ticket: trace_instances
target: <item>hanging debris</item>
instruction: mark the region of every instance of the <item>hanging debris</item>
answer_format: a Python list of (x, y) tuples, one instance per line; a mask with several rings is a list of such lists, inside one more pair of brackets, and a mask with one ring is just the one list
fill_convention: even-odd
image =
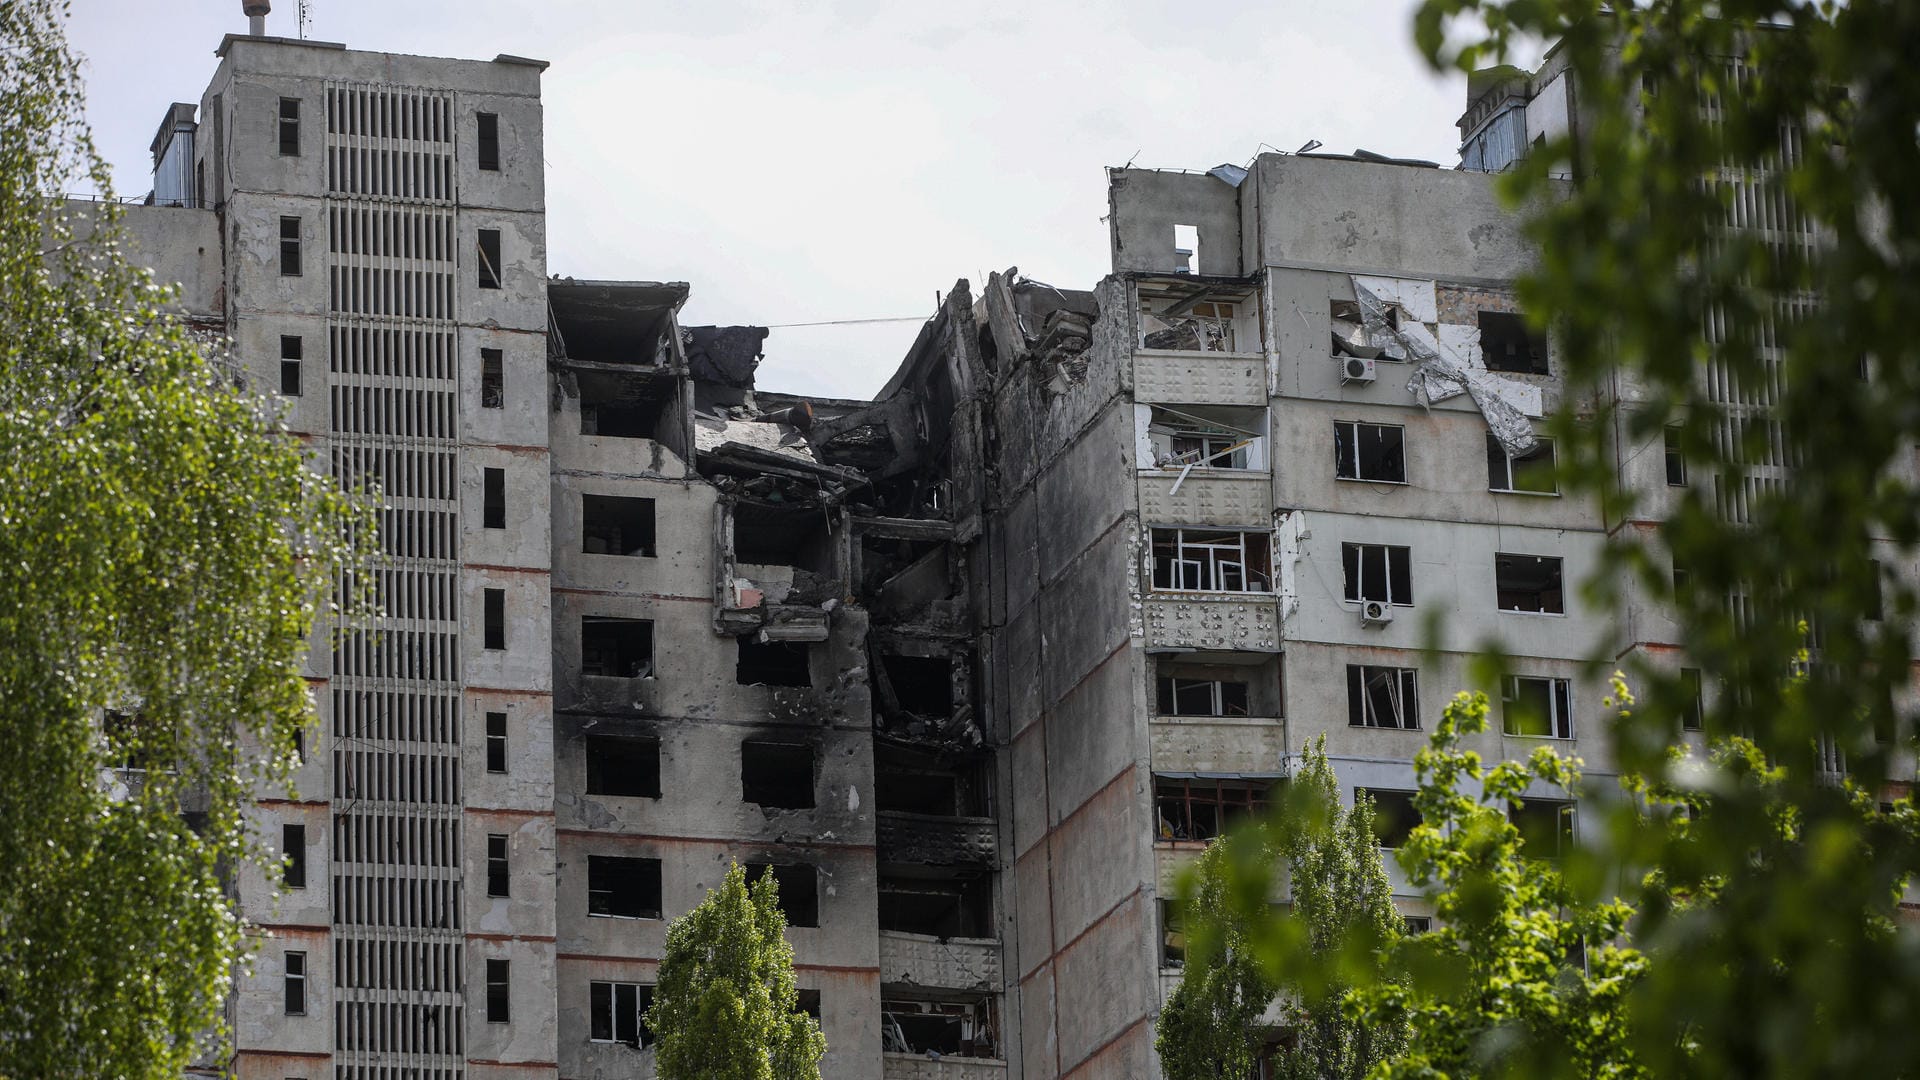
[(1493, 436), (1509, 456), (1522, 456), (1535, 448), (1536, 438), (1530, 418), (1505, 396), (1505, 379), (1482, 370), (1470, 368), (1440, 354), (1432, 345), (1398, 327), (1385, 303), (1355, 277), (1353, 283), (1366, 347), (1378, 347), (1386, 357), (1415, 363), (1406, 385), (1409, 392), (1428, 406), (1464, 393), (1469, 396), (1488, 423)]

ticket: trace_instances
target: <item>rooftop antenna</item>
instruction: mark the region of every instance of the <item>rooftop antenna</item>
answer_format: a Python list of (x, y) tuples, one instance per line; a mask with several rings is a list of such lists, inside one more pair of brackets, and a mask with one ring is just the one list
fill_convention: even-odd
[(307, 38), (312, 19), (312, 5), (311, 0), (299, 0), (298, 9), (298, 36), (303, 40)]
[(249, 35), (255, 37), (265, 36), (265, 18), (271, 9), (271, 0), (242, 0), (243, 12), (249, 20)]

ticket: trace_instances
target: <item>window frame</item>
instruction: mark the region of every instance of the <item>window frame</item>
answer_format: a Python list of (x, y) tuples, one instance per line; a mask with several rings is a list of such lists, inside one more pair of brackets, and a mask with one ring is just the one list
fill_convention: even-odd
[[(1536, 435), (1536, 446), (1534, 450), (1517, 458), (1507, 452), (1490, 431), (1487, 435), (1488, 491), (1492, 493), (1558, 497), (1562, 494), (1558, 486), (1557, 463), (1557, 451), (1552, 436)], [(1535, 461), (1543, 448), (1546, 453), (1546, 476), (1551, 485), (1551, 489), (1516, 487), (1514, 480), (1516, 462)], [(1504, 476), (1504, 487), (1501, 483), (1502, 477), (1495, 474), (1496, 462)]]
[[(1508, 806), (1507, 821), (1521, 831), (1521, 852), (1523, 856), (1548, 861), (1556, 861), (1578, 842), (1578, 802), (1572, 799), (1537, 797), (1522, 797), (1516, 803)], [(1516, 814), (1525, 813), (1530, 806), (1551, 806), (1558, 817), (1556, 832), (1556, 849), (1552, 855), (1528, 854), (1526, 846), (1526, 830), (1515, 818)]]
[[(1191, 718), (1251, 717), (1251, 682), (1195, 678), (1172, 675), (1156, 675), (1155, 715)], [(1201, 686), (1208, 687), (1209, 711), (1203, 712), (1184, 711), (1181, 707), (1182, 689), (1191, 690)], [(1238, 687), (1240, 712), (1230, 711), (1227, 690), (1229, 686)]]
[[(1570, 741), (1577, 737), (1573, 713), (1571, 679), (1557, 676), (1504, 674), (1501, 683), (1502, 733), (1509, 737), (1550, 739)], [(1518, 730), (1517, 721), (1523, 717), (1514, 712), (1515, 706), (1523, 704), (1518, 692), (1522, 683), (1546, 683), (1548, 710), (1544, 718), (1547, 731), (1539, 732)]]
[[(1149, 533), (1150, 590), (1155, 592), (1210, 593), (1237, 595), (1271, 595), (1273, 591), (1272, 540), (1270, 533), (1257, 530), (1176, 526), (1153, 527)], [(1237, 575), (1241, 588), (1220, 587), (1230, 575)], [(1264, 587), (1249, 587), (1257, 582)], [(1196, 584), (1186, 584), (1190, 577)]]
[[(1253, 777), (1245, 775), (1189, 775), (1154, 773), (1155, 842), (1209, 842), (1220, 837), (1240, 815), (1250, 816), (1264, 812), (1272, 803), (1280, 777)], [(1199, 836), (1193, 811), (1195, 806), (1212, 807), (1212, 833)], [(1164, 812), (1171, 799), (1181, 808), (1177, 821), (1170, 821)], [(1196, 799), (1196, 794), (1212, 796)]]
[(306, 831), (304, 823), (282, 823), (282, 851), (283, 863), (282, 886), (289, 889), (306, 889), (307, 851)]
[(303, 219), (296, 215), (282, 215), (279, 219), (279, 234), (280, 252), (279, 277), (303, 277)]
[(491, 898), (511, 898), (511, 885), (510, 835), (506, 834), (490, 834), (486, 835), (487, 850), (486, 855), (486, 897)]
[[(1335, 479), (1357, 482), (1409, 486), (1409, 468), (1405, 425), (1384, 424), (1355, 420), (1335, 420)], [(1362, 458), (1360, 452), (1361, 428), (1397, 432), (1399, 441), (1399, 478), (1392, 478), (1361, 475)], [(1351, 472), (1342, 472), (1343, 463), (1351, 467)]]
[(476, 229), (476, 287), (485, 290), (499, 290), (504, 288), (503, 248), (502, 229)]
[[(590, 980), (589, 997), (589, 1042), (606, 1045), (625, 1045), (635, 1049), (643, 1049), (653, 1044), (655, 1036), (644, 1020), (652, 1001), (654, 985), (612, 980)], [(633, 1021), (632, 1038), (620, 1038), (620, 993), (622, 989), (631, 991), (632, 1005), (630, 1012)], [(600, 1037), (599, 1015), (603, 988), (604, 992), (607, 1036)]]
[(290, 950), (283, 953), (283, 1015), (296, 1016), (308, 1016), (306, 985), (308, 978), (306, 950)]
[[(1556, 555), (1541, 555), (1529, 553), (1496, 551), (1494, 555), (1495, 563), (1495, 573), (1496, 609), (1503, 614), (1523, 614), (1562, 617), (1566, 616), (1566, 570), (1564, 557)], [(1511, 591), (1501, 586), (1501, 570), (1502, 560), (1532, 559), (1538, 562), (1551, 562), (1557, 565), (1559, 587), (1552, 591), (1558, 605), (1557, 610), (1546, 607), (1547, 590), (1541, 590), (1542, 606), (1538, 608), (1510, 607), (1502, 603), (1502, 596)]]
[[(1360, 793), (1364, 792), (1372, 802), (1374, 811), (1375, 833), (1378, 847), (1384, 851), (1398, 850), (1401, 845), (1397, 842), (1390, 845), (1386, 842), (1390, 837), (1382, 835), (1378, 824), (1383, 820), (1380, 808), (1389, 800), (1382, 800), (1381, 795), (1391, 796), (1391, 802), (1396, 806), (1404, 805), (1411, 816), (1411, 821), (1405, 823), (1404, 835), (1410, 836), (1412, 830), (1424, 823), (1413, 800), (1419, 794), (1416, 790), (1359, 786), (1353, 788), (1356, 800)], [(1398, 813), (1393, 819), (1398, 822)]]
[(284, 397), (302, 397), (302, 386), (304, 351), (303, 336), (282, 334), (280, 338), (281, 345), (280, 366), (280, 392)]
[(484, 409), (504, 409), (504, 349), (483, 347), (479, 350), (481, 363), (480, 372), (480, 406)]
[(1668, 487), (1688, 487), (1688, 469), (1683, 449), (1680, 444), (1680, 425), (1668, 424), (1663, 429), (1663, 449), (1666, 483)]
[(482, 522), (483, 528), (491, 530), (504, 530), (506, 526), (506, 470), (502, 467), (491, 467), (483, 466), (482, 471)]
[[(1382, 665), (1350, 664), (1346, 667), (1349, 727), (1369, 730), (1421, 731), (1418, 713), (1418, 669)], [(1379, 724), (1374, 698), (1368, 689), (1374, 679), (1386, 679), (1388, 697), (1398, 698), (1398, 724)]]
[[(659, 921), (664, 915), (664, 884), (663, 863), (661, 859), (632, 856), (589, 854), (587, 858), (587, 880), (588, 918)], [(651, 872), (656, 899), (654, 906), (648, 907), (644, 903), (635, 905), (635, 913), (624, 913), (611, 910), (615, 889), (608, 887), (595, 888), (594, 883), (595, 863), (603, 860), (640, 864), (638, 869), (644, 875)], [(602, 867), (611, 873), (615, 868), (609, 865)], [(606, 910), (595, 910), (597, 905)]]
[(509, 959), (489, 957), (485, 961), (485, 1005), (486, 1023), (511, 1023), (510, 964)]
[(485, 769), (489, 774), (505, 774), (509, 772), (507, 759), (508, 741), (508, 721), (506, 712), (484, 712), (485, 736)]
[(300, 122), (301, 98), (279, 97), (277, 120), (278, 152), (281, 157), (301, 157)]
[[(1347, 604), (1363, 604), (1369, 602), (1381, 602), (1400, 607), (1414, 607), (1410, 546), (1361, 542), (1342, 542), (1343, 598)], [(1372, 550), (1384, 552), (1382, 559), (1385, 581), (1384, 596), (1368, 596), (1367, 553)], [(1403, 599), (1395, 597), (1395, 582), (1403, 583), (1407, 596)]]

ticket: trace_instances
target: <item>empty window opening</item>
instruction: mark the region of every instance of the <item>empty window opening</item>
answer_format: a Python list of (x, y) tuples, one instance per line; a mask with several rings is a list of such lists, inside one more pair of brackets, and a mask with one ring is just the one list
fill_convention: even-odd
[(1236, 352), (1242, 350), (1241, 337), (1247, 337), (1249, 352), (1257, 348), (1257, 335), (1251, 327), (1244, 329), (1238, 324), (1243, 312), (1251, 310), (1238, 301), (1223, 299), (1199, 299), (1190, 292), (1174, 297), (1142, 297), (1140, 303), (1139, 342), (1142, 349), (1182, 351)]
[(581, 410), (581, 434), (628, 438), (655, 438), (666, 406), (666, 402), (655, 400), (610, 400), (587, 401), (583, 399)]
[(995, 1021), (990, 999), (976, 997), (962, 1000), (915, 999), (882, 995), (882, 1047), (886, 1052), (920, 1055), (929, 1057), (990, 1058), (996, 1054)]
[(590, 1042), (617, 1043), (640, 1049), (652, 1045), (655, 1034), (646, 1026), (645, 1017), (652, 1005), (654, 989), (653, 985), (617, 982), (592, 981), (590, 985)]
[(660, 779), (660, 745), (657, 739), (615, 735), (590, 735), (585, 739), (586, 789), (588, 794), (604, 796), (659, 798), (661, 794)]
[(801, 864), (774, 864), (750, 862), (745, 865), (746, 875), (750, 884), (758, 882), (769, 869), (773, 872), (777, 888), (779, 906), (789, 926), (804, 927), (819, 927), (818, 872), (813, 866)]
[(1413, 602), (1410, 566), (1410, 547), (1373, 544), (1345, 543), (1343, 549), (1344, 599), (1349, 602), (1374, 601), (1409, 607)]
[(661, 860), (647, 858), (589, 855), (588, 860), (588, 914), (593, 917), (656, 919), (661, 918)]
[(1574, 738), (1569, 679), (1509, 675), (1503, 678), (1502, 704), (1503, 708), (1503, 730), (1509, 735), (1569, 739)]
[[(771, 507), (743, 501), (732, 508), (734, 554), (737, 563), (752, 566), (780, 566), (804, 569), (818, 573), (827, 573), (833, 570), (833, 546), (831, 532), (821, 511), (816, 508)], [(746, 577), (756, 577), (752, 572), (742, 571)]]
[(1516, 313), (1482, 310), (1478, 314), (1481, 351), (1486, 369), (1497, 371), (1545, 375), (1549, 373), (1548, 348), (1545, 336), (1532, 330), (1525, 319)]
[(811, 745), (747, 739), (741, 746), (743, 800), (767, 808), (790, 809), (807, 809), (815, 806), (815, 751)]
[(1530, 857), (1551, 860), (1557, 859), (1570, 848), (1575, 838), (1575, 805), (1572, 801), (1528, 798), (1509, 808), (1508, 819), (1520, 833), (1522, 852)]
[(506, 649), (505, 612), (505, 591), (501, 589), (483, 589), (484, 648), (490, 650), (502, 650)]
[(1536, 436), (1534, 448), (1519, 456), (1510, 456), (1490, 431), (1487, 436), (1488, 485), (1490, 490), (1498, 492), (1518, 492), (1542, 494), (1558, 494), (1554, 444), (1550, 437)]
[(1157, 899), (1156, 904), (1158, 909), (1160, 933), (1160, 967), (1165, 968), (1184, 968), (1186, 937), (1176, 904), (1168, 899)]
[(796, 1008), (819, 1023), (821, 1016), (821, 992), (817, 989), (797, 989), (796, 994)]
[(951, 877), (921, 877), (882, 871), (878, 886), (878, 918), (880, 929), (893, 932), (918, 934), (946, 939), (955, 938), (988, 939), (993, 937), (989, 880), (981, 876)]
[(1704, 730), (1704, 699), (1702, 674), (1699, 669), (1683, 668), (1680, 672), (1680, 679), (1686, 698), (1686, 705), (1682, 717), (1682, 730), (1693, 731)]
[(1355, 788), (1355, 800), (1365, 795), (1373, 804), (1373, 830), (1381, 848), (1391, 850), (1402, 846), (1422, 820), (1414, 804), (1414, 792), (1409, 791), (1371, 788)]
[(1687, 483), (1687, 469), (1685, 456), (1682, 449), (1680, 432), (1677, 426), (1667, 426), (1663, 432), (1663, 439), (1666, 481), (1669, 486), (1684, 487)]
[(510, 969), (508, 959), (486, 959), (486, 1018), (489, 1023), (510, 1023)]
[(1496, 582), (1498, 607), (1504, 611), (1556, 614), (1565, 614), (1562, 581), (1562, 560), (1557, 557), (1496, 553)]
[(1153, 552), (1152, 582), (1155, 589), (1177, 591), (1270, 592), (1270, 538), (1267, 533), (1189, 529), (1160, 528), (1152, 530)]
[(1249, 684), (1245, 682), (1159, 676), (1157, 680), (1157, 709), (1160, 716), (1224, 717), (1249, 715)]
[(306, 953), (302, 951), (290, 951), (283, 954), (283, 982), (284, 1012), (288, 1015), (304, 1015), (306, 1011)]
[(505, 469), (501, 468), (483, 468), (483, 527), (490, 529), (504, 529), (506, 525)]
[(279, 152), (280, 156), (300, 156), (300, 99), (283, 97), (279, 100), (278, 119), (278, 132)]
[(477, 168), (483, 171), (498, 171), (500, 167), (498, 124), (497, 114), (479, 112), (476, 116), (477, 126)]
[(1173, 230), (1173, 266), (1179, 273), (1194, 274), (1200, 273), (1198, 228), (1194, 225), (1174, 225)]
[(1383, 425), (1355, 422), (1335, 422), (1337, 478), (1390, 483), (1407, 483), (1407, 477), (1403, 427), (1395, 425)]
[(1417, 712), (1417, 673), (1415, 669), (1362, 665), (1348, 665), (1347, 674), (1350, 726), (1415, 730), (1419, 728)]
[(652, 674), (653, 630), (652, 621), (628, 618), (588, 615), (581, 620), (581, 671), (583, 675), (620, 678), (645, 678)]
[(507, 773), (507, 714), (500, 712), (487, 712), (485, 716), (486, 738), (486, 770), (491, 773)]
[(655, 500), (648, 498), (582, 494), (582, 551), (586, 553), (655, 558)]
[(1420, 916), (1408, 915), (1402, 917), (1403, 933), (1408, 936), (1414, 936), (1431, 932), (1433, 925), (1433, 920), (1431, 916)]
[(502, 285), (501, 234), (498, 229), (479, 229), (477, 233), (477, 285), (483, 289), (500, 289)]
[(1270, 777), (1218, 776), (1203, 774), (1155, 774), (1157, 837), (1162, 840), (1210, 840), (1220, 835), (1238, 819), (1265, 811), (1277, 778)]
[(505, 834), (488, 834), (487, 839), (487, 897), (508, 897), (510, 893), (509, 837)]
[(990, 780), (985, 763), (954, 764), (934, 755), (893, 748), (875, 747), (875, 808), (879, 810), (948, 817), (957, 816), (984, 816), (988, 814)]
[(504, 371), (503, 350), (495, 348), (481, 348), (481, 406), (485, 408), (498, 409), (504, 407)]
[(280, 220), (280, 275), (285, 276), (302, 276), (302, 256), (301, 219), (296, 216), (282, 216)]
[(950, 658), (897, 655), (883, 655), (879, 657), (895, 702), (900, 711), (928, 718), (952, 716), (954, 708), (954, 664)]
[(738, 655), (736, 667), (736, 682), (742, 685), (761, 685), (785, 687), (805, 687), (811, 685), (810, 662), (812, 656), (808, 645), (789, 642), (757, 642), (750, 635), (738, 638)]
[(281, 335), (280, 393), (287, 396), (300, 396), (302, 389), (303, 338), (296, 335)]
[(1265, 468), (1264, 445), (1265, 412), (1259, 409), (1210, 406), (1184, 406), (1178, 409), (1155, 405), (1150, 412), (1147, 433), (1156, 467), (1175, 469), (1236, 469)]
[(304, 888), (306, 884), (306, 834), (304, 824), (284, 824), (282, 841), (283, 867), (283, 884), (289, 888)]

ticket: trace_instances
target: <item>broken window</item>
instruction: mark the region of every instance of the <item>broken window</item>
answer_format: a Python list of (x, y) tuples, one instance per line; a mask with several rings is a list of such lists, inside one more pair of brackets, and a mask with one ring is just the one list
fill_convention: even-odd
[(880, 930), (945, 938), (992, 939), (990, 879), (980, 875), (950, 876), (924, 876), (882, 870), (878, 884), (878, 917)]
[(1267, 422), (1262, 409), (1212, 406), (1184, 406), (1178, 409), (1155, 405), (1150, 411), (1147, 431), (1155, 466), (1173, 469), (1195, 468), (1228, 469), (1265, 468), (1263, 433)]
[(489, 958), (486, 962), (486, 1020), (491, 1023), (510, 1023), (510, 969), (508, 960)]
[(1681, 439), (1678, 427), (1671, 425), (1664, 429), (1663, 435), (1666, 481), (1669, 486), (1684, 487), (1687, 483), (1687, 469), (1685, 457), (1681, 445)]
[(1681, 682), (1687, 694), (1687, 704), (1682, 716), (1682, 730), (1699, 731), (1704, 729), (1704, 703), (1702, 675), (1700, 669), (1684, 668), (1680, 671)]
[(581, 618), (581, 671), (582, 675), (619, 678), (645, 678), (652, 674), (653, 627), (650, 620), (606, 616), (588, 615)]
[(498, 229), (479, 229), (477, 233), (477, 286), (483, 289), (502, 289), (501, 234)]
[(1500, 492), (1517, 492), (1547, 494), (1558, 494), (1555, 453), (1552, 438), (1536, 435), (1534, 448), (1518, 456), (1510, 456), (1490, 431), (1486, 437), (1489, 490)]
[(1157, 712), (1163, 716), (1187, 716), (1208, 717), (1249, 716), (1249, 686), (1248, 682), (1159, 676), (1157, 680)]
[(1497, 606), (1503, 611), (1564, 614), (1562, 578), (1562, 560), (1557, 557), (1496, 553)]
[(660, 781), (660, 746), (657, 739), (615, 735), (590, 735), (585, 740), (586, 790), (588, 794), (605, 796), (659, 798), (661, 794)]
[(1509, 735), (1570, 739), (1574, 736), (1571, 710), (1570, 680), (1562, 678), (1534, 677), (1509, 675), (1503, 678), (1503, 730)]
[(1526, 798), (1509, 807), (1508, 820), (1520, 833), (1522, 852), (1530, 857), (1551, 860), (1557, 859), (1571, 847), (1575, 837), (1575, 805), (1572, 801), (1531, 798)]
[(1145, 281), (1140, 282), (1138, 294), (1138, 341), (1140, 348), (1156, 350), (1227, 352), (1258, 352), (1261, 348), (1257, 317), (1257, 292), (1186, 281)]
[(1265, 811), (1277, 777), (1218, 776), (1203, 774), (1155, 774), (1157, 837), (1162, 840), (1211, 840), (1240, 818)]
[(637, 1048), (651, 1046), (655, 1035), (646, 1025), (645, 1018), (652, 1005), (654, 989), (653, 985), (593, 980), (590, 984), (590, 1041), (622, 1044)]
[(1374, 544), (1343, 543), (1344, 599), (1349, 602), (1374, 601), (1409, 607), (1413, 602), (1410, 569), (1410, 551), (1409, 547)]
[(1346, 421), (1335, 421), (1337, 478), (1392, 483), (1407, 483), (1403, 427)]
[(1153, 529), (1153, 588), (1160, 590), (1232, 592), (1270, 592), (1270, 539), (1267, 533), (1173, 528)]
[(590, 917), (657, 919), (661, 918), (661, 860), (648, 858), (590, 855), (588, 859), (588, 913)]
[(1184, 968), (1186, 938), (1176, 905), (1173, 901), (1163, 898), (1156, 901), (1159, 916), (1161, 951), (1160, 967), (1165, 968)]
[(821, 1020), (821, 991), (817, 989), (797, 989), (796, 994), (796, 1006), (797, 1010), (809, 1016), (817, 1023)]
[(582, 494), (582, 552), (587, 553), (642, 557), (655, 557), (655, 501), (650, 498)]
[(1485, 367), (1494, 371), (1549, 375), (1548, 350), (1545, 337), (1534, 332), (1521, 315), (1516, 313), (1482, 310), (1478, 314), (1481, 350)]
[(942, 1057), (993, 1057), (996, 1052), (992, 999), (982, 996), (970, 996), (959, 999), (910, 998), (883, 994), (882, 1005), (883, 1050), (887, 1052), (921, 1055), (936, 1059)]
[(481, 407), (493, 409), (504, 408), (504, 377), (503, 350), (495, 348), (482, 348), (480, 352), (481, 358)]
[(1422, 819), (1414, 804), (1414, 792), (1399, 790), (1367, 788), (1355, 788), (1356, 801), (1363, 793), (1373, 804), (1373, 830), (1381, 848), (1391, 850), (1402, 846)]
[(283, 156), (300, 156), (299, 124), (300, 120), (300, 99), (283, 97), (279, 99), (278, 118), (278, 132), (279, 154)]
[(832, 536), (819, 507), (772, 506), (744, 501), (732, 507), (733, 538), (736, 561), (740, 564), (802, 568), (817, 572), (826, 572), (832, 569)]
[(762, 685), (788, 687), (811, 686), (810, 651), (808, 645), (789, 642), (757, 642), (750, 635), (738, 638), (738, 656), (736, 668), (736, 682), (742, 685)]
[(1407, 936), (1414, 936), (1431, 932), (1433, 925), (1433, 920), (1431, 916), (1402, 915), (1403, 933)]
[(484, 589), (483, 594), (483, 648), (490, 650), (502, 650), (506, 649), (504, 612), (505, 594), (504, 589)]
[(304, 824), (283, 824), (282, 848), (283, 860), (283, 885), (289, 888), (304, 888), (306, 884), (306, 837)]
[(487, 712), (485, 716), (486, 736), (486, 770), (491, 773), (507, 773), (507, 715), (501, 712)]
[(476, 116), (477, 128), (477, 168), (482, 171), (498, 171), (500, 167), (498, 124), (497, 114), (479, 112)]
[(893, 747), (875, 746), (875, 809), (880, 810), (949, 817), (987, 815), (991, 782), (985, 762), (956, 763), (944, 757)]
[(302, 387), (303, 338), (296, 335), (281, 335), (280, 393), (287, 396), (301, 396)]
[(505, 472), (503, 468), (483, 468), (483, 527), (490, 529), (504, 529), (506, 523)]
[(1364, 665), (1348, 665), (1347, 676), (1350, 726), (1415, 730), (1419, 728), (1417, 712), (1417, 669)]
[(783, 913), (789, 926), (804, 927), (816, 927), (820, 925), (818, 895), (818, 872), (813, 866), (801, 864), (774, 864), (751, 862), (744, 865), (749, 884), (757, 883), (768, 870), (772, 871), (776, 882), (779, 908)]
[(296, 216), (281, 216), (280, 221), (280, 276), (302, 276), (302, 256), (301, 219)]
[(288, 1015), (304, 1015), (306, 1011), (306, 953), (302, 951), (288, 951), (283, 954), (283, 990), (284, 1012)]
[(661, 418), (665, 411), (665, 403), (657, 400), (621, 400), (605, 399), (591, 402), (583, 399), (581, 410), (581, 434), (628, 438), (655, 438)]
[(951, 658), (896, 655), (881, 655), (879, 659), (895, 704), (900, 711), (931, 718), (952, 716), (954, 708), (954, 666)]
[(815, 806), (815, 752), (812, 745), (747, 739), (741, 746), (743, 800), (767, 808), (790, 809), (808, 809)]
[(510, 893), (509, 837), (505, 834), (487, 834), (487, 897), (508, 897)]

